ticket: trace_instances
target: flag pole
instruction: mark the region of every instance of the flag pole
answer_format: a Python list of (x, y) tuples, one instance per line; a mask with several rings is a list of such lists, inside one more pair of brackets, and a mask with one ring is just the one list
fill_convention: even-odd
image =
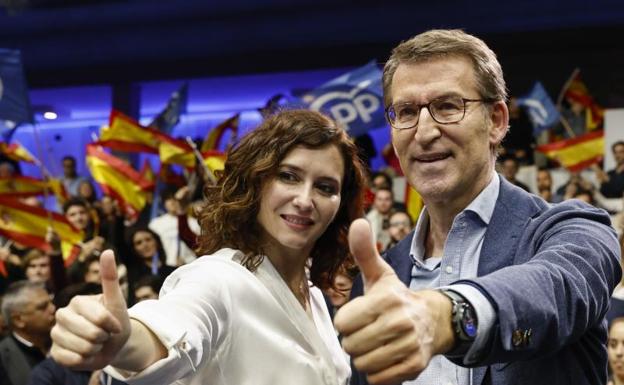
[(571, 127), (569, 123), (565, 117), (561, 114), (559, 114), (560, 120), (561, 123), (570, 137), (571, 138), (577, 137), (576, 136)]
[(557, 107), (561, 112), (561, 108), (566, 90), (567, 90), (574, 79), (580, 72), (580, 71), (579, 67), (575, 68), (570, 76), (566, 81), (563, 86), (558, 96), (557, 101)]
[[(49, 195), (49, 189), (48, 182), (51, 176), (48, 171), (39, 159), (36, 159), (36, 164), (40, 167), (42, 175), (43, 175), (46, 182), (44, 185), (44, 198), (46, 202)], [(43, 151), (40, 139), (38, 123), (34, 122), (33, 125), (33, 130), (37, 151), (39, 154), (39, 158), (42, 159)], [(53, 229), (53, 223), (52, 212), (46, 208), (44, 203), (43, 207), (47, 214), (49, 223), (49, 227)]]
[(211, 184), (215, 185), (217, 181), (216, 178), (212, 172), (205, 164), (203, 161), (203, 158), (196, 145), (194, 141), (188, 136), (187, 135), (186, 140), (186, 141), (193, 150), (194, 155), (196, 156), (197, 160), (199, 163), (203, 168), (204, 172)]

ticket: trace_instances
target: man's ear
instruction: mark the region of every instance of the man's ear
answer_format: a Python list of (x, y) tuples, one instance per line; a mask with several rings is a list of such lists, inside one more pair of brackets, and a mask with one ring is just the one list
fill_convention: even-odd
[(26, 323), (23, 317), (20, 313), (13, 313), (11, 316), (12, 324), (14, 328), (18, 329), (22, 329), (24, 328)]
[(504, 101), (499, 101), (492, 104), (491, 110), (489, 116), (491, 122), (491, 126), (489, 134), (490, 140), (490, 146), (495, 147), (500, 144), (507, 133), (509, 128), (509, 111), (507, 106)]

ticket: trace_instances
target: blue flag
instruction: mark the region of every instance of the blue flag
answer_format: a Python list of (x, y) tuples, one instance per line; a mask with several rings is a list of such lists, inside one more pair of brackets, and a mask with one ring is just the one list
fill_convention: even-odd
[(541, 83), (538, 80), (534, 85), (530, 93), (523, 97), (519, 97), (517, 101), (518, 105), (524, 107), (528, 114), (530, 120), (533, 126), (533, 135), (536, 136), (558, 123), (560, 119), (560, 113), (549, 96)]
[(355, 137), (363, 134), (370, 130), (386, 125), (384, 113), (382, 93), (382, 74), (376, 63), (372, 61), (366, 65), (336, 78), (301, 96), (301, 100), (310, 109), (326, 113), (343, 124), (351, 136)]
[(6, 133), (12, 133), (21, 123), (33, 123), (33, 117), (31, 109), (27, 86), (23, 71), (20, 51), (16, 50), (0, 49), (0, 132), (6, 137)]
[(167, 134), (171, 134), (172, 130), (179, 122), (181, 114), (186, 112), (188, 96), (188, 83), (184, 83), (179, 89), (172, 94), (164, 110), (159, 113), (149, 125), (151, 127), (158, 129), (158, 130)]

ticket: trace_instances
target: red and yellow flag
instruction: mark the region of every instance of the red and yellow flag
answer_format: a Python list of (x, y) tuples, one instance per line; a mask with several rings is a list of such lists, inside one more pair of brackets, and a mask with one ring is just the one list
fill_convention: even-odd
[(220, 143), (225, 132), (229, 129), (231, 129), (234, 136), (238, 134), (238, 131), (240, 119), (240, 114), (238, 113), (231, 117), (221, 123), (211, 130), (206, 137), (203, 142), (200, 151), (201, 153), (212, 150), (218, 150)]
[(26, 176), (14, 176), (10, 178), (0, 178), (0, 196), (15, 197), (23, 197), (44, 195), (47, 187), (49, 192), (55, 195), (61, 205), (68, 197), (68, 195), (61, 180), (53, 178), (46, 180), (48, 181)]
[(579, 171), (591, 165), (600, 161), (604, 155), (604, 133), (601, 129), (600, 131), (593, 131), (584, 135), (569, 139), (538, 146), (536, 150), (542, 152), (549, 158), (557, 161), (564, 167), (572, 171)]
[(9, 144), (0, 141), (0, 152), (10, 159), (17, 161), (22, 161), (30, 163), (37, 163), (36, 158), (24, 147), (20, 144), (16, 142)]
[(114, 110), (111, 113), (108, 127), (103, 127), (100, 132), (100, 140), (98, 143), (102, 146), (117, 150), (129, 152), (137, 152), (158, 153), (160, 140), (159, 131), (152, 128), (141, 126), (137, 121), (118, 111)]
[(51, 226), (58, 235), (61, 241), (61, 247), (66, 266), (71, 264), (78, 254), (80, 250), (80, 245), (84, 237), (84, 233), (71, 225), (63, 215), (53, 212), (49, 212), (42, 208), (28, 205), (7, 197), (0, 197), (0, 234), (15, 241), (30, 247), (34, 247), (43, 250), (49, 250), (50, 246), (45, 240), (48, 226)]
[(202, 152), (202, 156), (204, 165), (214, 174), (215, 171), (219, 171), (224, 169), (224, 165), (226, 160), (226, 156), (224, 152), (217, 151), (211, 150), (213, 151), (208, 151)]
[(600, 127), (604, 118), (604, 109), (597, 104), (594, 100), (585, 84), (582, 80), (579, 72), (577, 68), (576, 73), (568, 84), (564, 94), (564, 97), (569, 100), (580, 104), (586, 107), (586, 127), (590, 130), (594, 130)]
[(191, 146), (183, 140), (177, 140), (160, 132), (160, 138), (159, 155), (162, 164), (177, 164), (187, 168), (194, 168), (196, 164), (196, 157)]
[(422, 198), (417, 191), (412, 188), (409, 184), (406, 184), (405, 198), (405, 202), (406, 210), (412, 219), (413, 223), (416, 223), (422, 209), (424, 205)]
[(146, 179), (137, 171), (124, 161), (106, 152), (96, 143), (87, 144), (87, 154), (86, 158), (87, 164), (93, 178), (100, 186), (105, 194), (113, 196), (120, 204), (123, 210), (131, 217), (136, 218), (147, 203), (148, 199), (149, 191), (153, 189), (155, 183)]

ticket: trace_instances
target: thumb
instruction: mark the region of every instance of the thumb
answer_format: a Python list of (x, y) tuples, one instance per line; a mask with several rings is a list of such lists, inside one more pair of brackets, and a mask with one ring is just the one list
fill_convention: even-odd
[(104, 302), (107, 307), (121, 307), (126, 308), (125, 300), (123, 297), (118, 280), (116, 263), (114, 254), (112, 250), (105, 250), (100, 257), (100, 268), (101, 282)]
[(364, 219), (360, 218), (355, 220), (350, 226), (348, 239), (351, 253), (360, 269), (366, 287), (368, 288), (386, 274), (394, 274), (393, 270), (381, 257), (377, 251), (369, 223)]

